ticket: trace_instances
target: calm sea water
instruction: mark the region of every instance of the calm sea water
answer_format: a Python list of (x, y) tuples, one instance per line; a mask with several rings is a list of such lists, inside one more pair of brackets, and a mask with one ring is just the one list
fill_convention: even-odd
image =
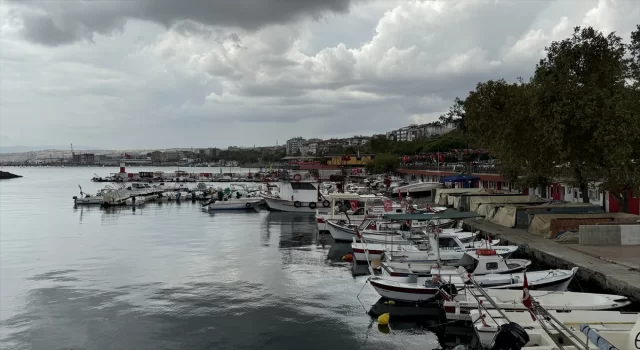
[(201, 210), (200, 204), (192, 202), (152, 204), (136, 209), (73, 208), (72, 196), (78, 195), (78, 183), (90, 194), (105, 186), (88, 181), (94, 174), (107, 175), (113, 168), (3, 168), (25, 178), (0, 181), (0, 349), (243, 349), (433, 349), (468, 341), (466, 334), (453, 327), (428, 328), (440, 321), (430, 320), (394, 322), (393, 313), (390, 333), (381, 332), (366, 311), (380, 299), (370, 285), (364, 285), (366, 277), (353, 277), (350, 265), (339, 260), (348, 249), (349, 245), (320, 244), (312, 216), (263, 211), (258, 213), (208, 213)]

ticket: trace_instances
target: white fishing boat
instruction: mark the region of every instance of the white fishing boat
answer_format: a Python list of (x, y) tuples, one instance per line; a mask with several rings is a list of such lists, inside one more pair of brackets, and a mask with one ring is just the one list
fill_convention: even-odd
[[(530, 260), (522, 259), (508, 259), (504, 257), (509, 255), (516, 250), (510, 249), (499, 250), (502, 247), (495, 247), (491, 249), (485, 249), (469, 250), (462, 252), (447, 250), (441, 250), (438, 254), (433, 251), (428, 252), (434, 255), (432, 261), (415, 263), (398, 261), (391, 259), (382, 263), (383, 273), (392, 276), (407, 276), (413, 274), (420, 276), (430, 277), (435, 274), (442, 276), (443, 279), (448, 280), (448, 276), (459, 276), (462, 268), (464, 272), (477, 276), (500, 274), (510, 274), (523, 271), (532, 264)], [(456, 258), (459, 258), (449, 266), (446, 265)], [(434, 266), (439, 260), (441, 264)], [(477, 277), (475, 281), (479, 281)]]
[[(429, 220), (399, 222), (380, 218), (381, 216), (371, 215), (366, 217), (362, 222), (358, 224), (335, 220), (326, 220), (327, 227), (333, 239), (339, 241), (350, 241), (356, 236), (356, 227), (364, 238), (372, 243), (386, 243), (392, 240), (401, 241), (406, 241), (400, 244), (409, 244), (412, 242), (407, 242), (405, 238), (398, 237), (387, 239), (376, 235), (399, 235), (398, 230), (414, 230), (425, 229), (429, 227), (433, 228), (453, 225), (455, 222), (451, 219), (427, 221)], [(469, 232), (463, 232), (459, 229), (455, 229), (455, 234), (461, 238), (468, 242), (473, 241), (477, 234)]]
[[(560, 291), (529, 290), (529, 294), (543, 307), (547, 310), (615, 310), (630, 305), (631, 301), (625, 296), (605, 294), (583, 293)], [(470, 311), (478, 309), (478, 299), (485, 308), (491, 309), (494, 307), (485, 298), (471, 295), (473, 289), (466, 288), (452, 293), (440, 293), (443, 299), (442, 304), (448, 320), (470, 320)], [(523, 292), (519, 290), (495, 289), (483, 289), (496, 305), (504, 311), (527, 311), (526, 307), (522, 303)], [(531, 273), (527, 273), (528, 280)]]
[(386, 211), (395, 212), (402, 212), (402, 208), (400, 204), (393, 202), (387, 197), (380, 195), (362, 195), (350, 193), (333, 193), (325, 196), (326, 200), (330, 201), (329, 213), (323, 214), (317, 211), (315, 216), (317, 227), (319, 232), (329, 232), (327, 221), (332, 220), (358, 225), (366, 218), (370, 215), (381, 215), (385, 213), (385, 209), (384, 204), (387, 203)]
[(420, 278), (416, 276), (411, 276), (406, 280), (401, 282), (387, 277), (376, 276), (372, 276), (367, 280), (381, 297), (395, 301), (412, 302), (424, 302), (432, 300), (439, 293), (440, 283), (434, 282), (430, 279), (426, 278)]
[(279, 190), (279, 194), (270, 194), (263, 192), (259, 193), (261, 197), (264, 198), (270, 210), (277, 211), (307, 213), (329, 213), (330, 202), (321, 195), (319, 189), (319, 183), (308, 174), (297, 173), (292, 176), (290, 181), (280, 183)]
[(91, 195), (83, 192), (82, 187), (78, 185), (80, 192), (80, 196), (73, 196), (74, 205), (101, 205), (104, 201), (104, 195), (105, 191), (109, 191), (112, 189), (105, 189), (98, 191), (95, 195)]
[(261, 198), (241, 198), (239, 199), (231, 199), (219, 201), (212, 201), (206, 205), (207, 209), (211, 211), (220, 210), (258, 210), (260, 204)]
[[(557, 291), (566, 291), (568, 285), (579, 268), (575, 267), (571, 270), (555, 270), (533, 271), (527, 273), (528, 283), (531, 288), (536, 290)], [(411, 270), (402, 270), (394, 275), (383, 272), (383, 276), (388, 279), (398, 282), (404, 282), (409, 280), (414, 276), (427, 279), (436, 278), (445, 284), (451, 284), (459, 288), (463, 288), (468, 285), (471, 285), (468, 272), (462, 267), (458, 267), (458, 273), (452, 274), (445, 269), (443, 274), (440, 266), (435, 265), (430, 272), (421, 277), (417, 274), (410, 274), (401, 272)], [(523, 289), (524, 273), (506, 273), (504, 274), (492, 274), (472, 276), (478, 286), (485, 288), (500, 289)]]
[(142, 206), (145, 204), (146, 200), (144, 196), (130, 196), (132, 197), (127, 198), (125, 202), (126, 205), (129, 206)]
[[(627, 341), (627, 337), (640, 319), (639, 314), (635, 312), (631, 313), (616, 311), (557, 310), (546, 310), (550, 315), (561, 323), (574, 335), (582, 339), (586, 338), (581, 330), (584, 324), (604, 338), (619, 349), (623, 349)], [(553, 338), (563, 344), (570, 344), (566, 333), (553, 332), (549, 334), (543, 330), (539, 322), (533, 320), (528, 311), (504, 311), (500, 313), (496, 310), (480, 310), (470, 310), (470, 317), (479, 340), (483, 347), (489, 348), (496, 334), (502, 325), (512, 322), (516, 323), (525, 329), (530, 338), (529, 345), (542, 346), (541, 342), (543, 333), (552, 337), (552, 343), (547, 345), (555, 345)]]
[[(436, 247), (436, 243), (433, 234), (416, 236), (420, 239), (410, 244), (374, 243), (359, 243), (354, 240), (351, 245), (356, 261), (366, 261), (365, 249), (368, 251), (369, 260), (380, 260), (384, 252), (386, 262), (394, 261), (403, 262), (427, 263), (432, 264), (438, 261), (438, 253), (431, 247)], [(499, 243), (499, 239), (489, 243), (483, 240), (474, 242), (473, 244), (465, 244), (460, 241), (455, 234), (439, 234), (440, 260), (444, 263), (457, 263), (467, 251), (482, 248), (491, 247), (495, 249), (498, 255), (503, 256), (508, 256), (517, 250), (518, 246), (504, 246), (496, 247), (495, 245)]]
[(401, 193), (406, 193), (415, 196), (430, 195), (431, 191), (442, 187), (442, 183), (436, 182), (415, 182), (409, 184), (396, 187), (392, 190), (396, 193), (400, 192)]

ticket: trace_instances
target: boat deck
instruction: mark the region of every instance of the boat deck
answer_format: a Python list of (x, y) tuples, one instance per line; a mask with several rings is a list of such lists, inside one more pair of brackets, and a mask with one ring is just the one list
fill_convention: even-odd
[(522, 251), (536, 260), (558, 268), (568, 269), (575, 266), (579, 266), (577, 276), (584, 286), (590, 286), (594, 283), (602, 289), (612, 293), (621, 294), (640, 302), (640, 246), (582, 246), (578, 244), (563, 244), (529, 233), (526, 229), (509, 228), (483, 220), (464, 220), (464, 225), (471, 229), (480, 231), (493, 237), (502, 239), (505, 244), (522, 246)]

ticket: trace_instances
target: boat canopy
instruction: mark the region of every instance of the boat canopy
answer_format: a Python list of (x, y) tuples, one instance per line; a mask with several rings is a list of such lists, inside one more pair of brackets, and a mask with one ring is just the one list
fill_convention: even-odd
[(457, 175), (453, 176), (441, 177), (440, 180), (441, 183), (453, 182), (457, 182), (472, 181), (481, 179), (477, 176), (467, 175)]
[(384, 219), (400, 221), (405, 220), (431, 220), (450, 219), (454, 220), (459, 219), (463, 219), (481, 217), (483, 216), (473, 212), (446, 212), (444, 213), (429, 214), (421, 213), (416, 213), (412, 214), (408, 213), (404, 214), (385, 214), (383, 217)]

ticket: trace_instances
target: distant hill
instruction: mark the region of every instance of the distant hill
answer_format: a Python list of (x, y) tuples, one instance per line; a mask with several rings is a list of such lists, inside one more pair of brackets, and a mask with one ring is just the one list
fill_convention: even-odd
[[(51, 150), (70, 150), (70, 146), (68, 145), (66, 146), (0, 146), (0, 154), (9, 153), (19, 153), (36, 151)], [(93, 146), (74, 145), (75, 150), (99, 150), (101, 149)]]

